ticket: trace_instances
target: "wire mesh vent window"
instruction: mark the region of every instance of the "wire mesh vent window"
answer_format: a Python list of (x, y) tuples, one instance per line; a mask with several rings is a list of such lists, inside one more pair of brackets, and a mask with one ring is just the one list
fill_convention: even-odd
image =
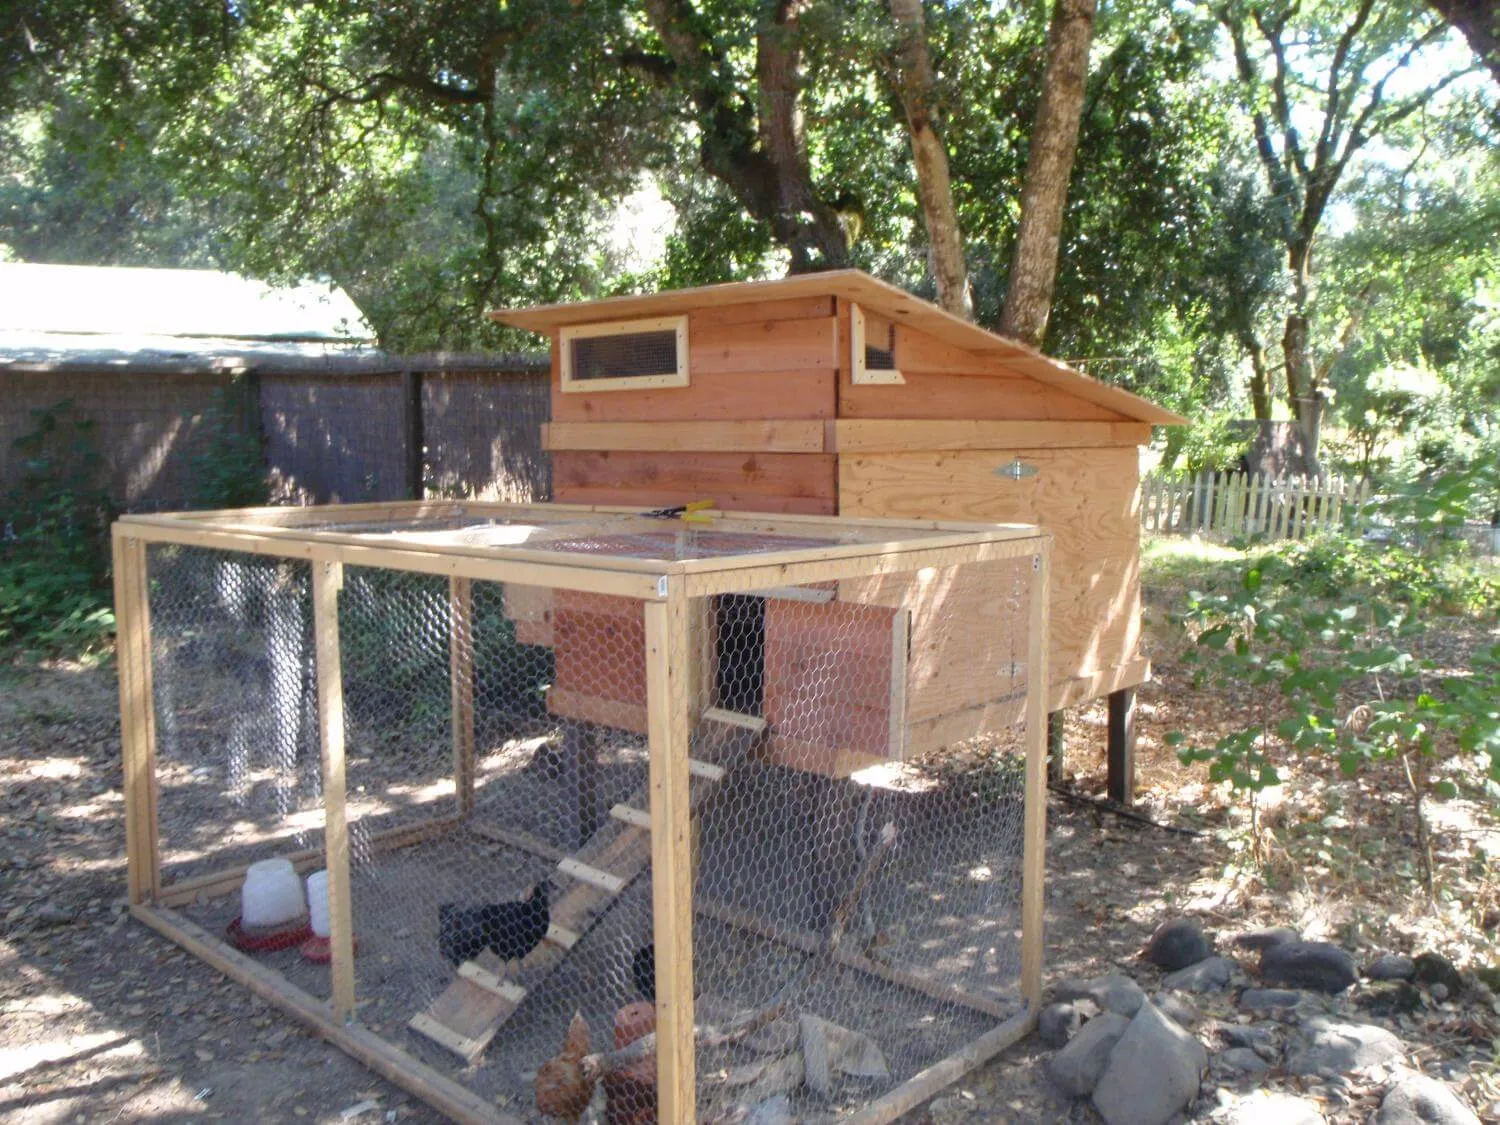
[(891, 371), (896, 369), (894, 350), (894, 326), (888, 326), (883, 341), (877, 342), (866, 341), (864, 352), (864, 362), (866, 369), (874, 371)]
[(674, 374), (678, 371), (677, 333), (668, 330), (617, 335), (576, 338), (570, 341), (571, 378), (582, 381)]
[[(952, 529), (726, 517), (712, 528), (544, 508), (487, 509), (488, 523), (414, 505), (373, 514), (332, 510), (297, 516), (141, 517), (117, 525), (132, 896), (142, 919), (211, 959), (226, 940), (246, 951), (242, 979), (460, 1120), (738, 1121), (781, 1105), (797, 1121), (890, 1121), (921, 1094), (929, 1067), (1029, 1026), (1040, 987), (1040, 667), (1046, 542), (1031, 529)], [(327, 866), (327, 938), (291, 927), (288, 941), (245, 943), (246, 866), (282, 856), (303, 876)], [(481, 526), (543, 528), (551, 534), (498, 558), (443, 536)]]

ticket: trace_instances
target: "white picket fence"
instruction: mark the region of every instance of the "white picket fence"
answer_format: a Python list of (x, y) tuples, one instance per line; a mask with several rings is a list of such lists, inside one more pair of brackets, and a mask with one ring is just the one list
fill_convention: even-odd
[(1321, 478), (1293, 477), (1275, 478), (1262, 474), (1200, 472), (1196, 474), (1151, 474), (1142, 481), (1142, 530), (1159, 534), (1204, 536), (1225, 539), (1258, 535), (1271, 539), (1301, 539), (1317, 532), (1342, 528), (1347, 518), (1358, 514), (1368, 498), (1367, 483), (1337, 476)]

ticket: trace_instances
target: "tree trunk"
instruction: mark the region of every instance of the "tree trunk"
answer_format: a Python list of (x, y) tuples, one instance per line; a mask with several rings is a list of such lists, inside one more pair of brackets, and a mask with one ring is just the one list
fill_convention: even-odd
[(1309, 309), (1311, 298), (1312, 244), (1310, 238), (1298, 235), (1290, 240), (1288, 264), (1293, 280), (1290, 308), (1285, 319), (1282, 343), (1288, 405), (1303, 434), (1306, 474), (1317, 474), (1321, 420), (1321, 393), (1317, 383), (1310, 342)]
[(1496, 82), (1500, 84), (1500, 7), (1491, 0), (1429, 0), (1430, 6), (1440, 14), (1446, 22), (1457, 28), (1464, 36), (1473, 52), (1488, 68)]
[(836, 211), (816, 196), (808, 162), (800, 107), (802, 54), (800, 16), (807, 0), (776, 0), (756, 34), (759, 105), (753, 105), (739, 94), (728, 49), (702, 34), (695, 10), (687, 0), (644, 0), (647, 19), (667, 50), (670, 65), (656, 68), (655, 78), (688, 97), (700, 135), (700, 154), (704, 170), (724, 183), (752, 217), (769, 225), (776, 240), (790, 251), (793, 272), (846, 266), (848, 242)]
[(847, 263), (847, 240), (835, 210), (815, 197), (808, 158), (804, 122), (799, 102), (802, 83), (800, 18), (807, 0), (776, 0), (768, 21), (758, 31), (756, 68), (759, 91), (759, 129), (762, 145), (774, 171), (774, 206), (771, 223), (775, 237), (791, 251), (793, 273), (840, 266)]
[(1247, 353), (1251, 363), (1250, 391), (1252, 402), (1252, 412), (1255, 419), (1265, 421), (1271, 419), (1271, 406), (1272, 396), (1269, 374), (1266, 363), (1266, 351), (1252, 329), (1242, 329), (1239, 334), (1240, 343)]
[(1030, 140), (1030, 149), (1021, 199), (1021, 216), (1009, 277), (999, 331), (1039, 348), (1044, 338), (1055, 284), (1061, 228), (1082, 113), (1096, 0), (1054, 0), (1042, 94)]
[(891, 13), (897, 28), (896, 74), (898, 90), (906, 116), (917, 179), (918, 193), (930, 244), (931, 264), (937, 287), (939, 304), (951, 314), (972, 320), (973, 308), (961, 236), (953, 200), (949, 166), (945, 145), (935, 129), (932, 115), (933, 77), (921, 0), (891, 0)]

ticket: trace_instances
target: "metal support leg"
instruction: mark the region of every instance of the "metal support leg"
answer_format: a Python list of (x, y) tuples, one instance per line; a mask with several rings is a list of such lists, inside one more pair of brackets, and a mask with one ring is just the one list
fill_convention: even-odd
[(1108, 795), (1111, 800), (1123, 805), (1133, 804), (1135, 790), (1134, 735), (1135, 689), (1127, 688), (1108, 694), (1108, 740), (1107, 745)]

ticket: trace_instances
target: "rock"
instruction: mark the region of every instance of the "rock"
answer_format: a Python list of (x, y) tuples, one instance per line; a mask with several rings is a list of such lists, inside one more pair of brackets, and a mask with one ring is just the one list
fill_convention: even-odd
[(1212, 955), (1212, 943), (1203, 933), (1200, 925), (1196, 919), (1180, 917), (1164, 923), (1154, 932), (1142, 954), (1144, 959), (1169, 972), (1179, 970), (1195, 964)]
[(1262, 981), (1267, 984), (1319, 990), (1331, 993), (1340, 992), (1357, 982), (1357, 972), (1352, 958), (1336, 945), (1324, 942), (1289, 941), (1274, 945), (1262, 951), (1260, 967)]
[(1464, 984), (1462, 977), (1451, 961), (1439, 954), (1432, 952), (1425, 952), (1414, 958), (1414, 971), (1413, 978), (1417, 983), (1430, 985), (1443, 984), (1453, 996), (1462, 991)]
[(803, 1013), (798, 1019), (799, 1038), (805, 1067), (804, 1081), (808, 1087), (826, 1098), (832, 1091), (832, 1074), (842, 1074), (860, 1078), (888, 1079), (890, 1075), (887, 1062), (878, 1045), (868, 1036), (810, 1014)]
[(1247, 1047), (1234, 1047), (1222, 1052), (1215, 1058), (1215, 1062), (1234, 1070), (1249, 1073), (1262, 1073), (1270, 1069), (1270, 1065), (1252, 1049)]
[(1044, 1044), (1054, 1049), (1060, 1048), (1068, 1042), (1082, 1025), (1082, 1015), (1075, 1003), (1057, 1002), (1043, 1008), (1038, 1017), (1038, 1034)]
[(1447, 1000), (1450, 995), (1450, 988), (1440, 981), (1430, 984), (1430, 993), (1433, 999), (1440, 1003)]
[(1226, 1043), (1233, 1047), (1252, 1049), (1264, 1057), (1273, 1057), (1278, 1053), (1277, 1035), (1269, 1028), (1261, 1026), (1234, 1024), (1220, 1025), (1218, 1030)]
[(1375, 981), (1402, 981), (1409, 980), (1415, 975), (1416, 967), (1412, 959), (1393, 953), (1382, 953), (1364, 969), (1365, 978)]
[(1257, 1092), (1239, 1100), (1231, 1106), (1225, 1119), (1226, 1125), (1324, 1125), (1326, 1119), (1314, 1103), (1288, 1094)]
[(1408, 980), (1376, 981), (1355, 1000), (1357, 1004), (1372, 1014), (1384, 1016), (1404, 1014), (1413, 1011), (1421, 1004), (1422, 998), (1419, 989)]
[(1405, 1050), (1400, 1038), (1384, 1028), (1374, 1025), (1348, 1022), (1320, 1016), (1308, 1020), (1298, 1032), (1289, 1046), (1285, 1069), (1292, 1074), (1314, 1074), (1325, 1071), (1342, 1074), (1358, 1069), (1387, 1062), (1400, 1056)]
[(1170, 992), (1160, 992), (1152, 999), (1158, 1009), (1185, 1028), (1191, 1030), (1197, 1023), (1201, 1017), (1195, 1006), (1186, 999)]
[(786, 1094), (778, 1094), (753, 1106), (744, 1120), (744, 1125), (795, 1125), (797, 1118), (793, 1113), (790, 1100)]
[(1168, 975), (1163, 981), (1164, 988), (1196, 992), (1210, 991), (1227, 987), (1231, 979), (1232, 967), (1229, 961), (1222, 957), (1213, 956)]
[(1096, 1004), (1101, 1011), (1110, 1012), (1132, 1018), (1145, 998), (1144, 992), (1134, 980), (1122, 974), (1111, 974), (1107, 976), (1085, 980), (1065, 981), (1053, 989), (1053, 1000), (1065, 1002), (1087, 999)]
[(1091, 1092), (1108, 1065), (1111, 1053), (1131, 1022), (1118, 1013), (1107, 1012), (1086, 1023), (1063, 1049), (1048, 1059), (1045, 1064), (1046, 1073), (1059, 1090), (1071, 1097), (1081, 1097)]
[(30, 915), (38, 926), (53, 927), (68, 925), (74, 922), (78, 916), (78, 912), (65, 906), (50, 901), (43, 904)]
[(1240, 994), (1239, 1007), (1248, 1011), (1293, 1010), (1301, 1001), (1303, 996), (1300, 992), (1282, 989), (1246, 989)]
[(803, 1015), (799, 1017), (799, 1033), (804, 1069), (804, 1081), (808, 1089), (821, 1098), (827, 1099), (832, 1092), (832, 1078), (825, 1022), (815, 1016)]
[(1301, 935), (1296, 931), (1283, 927), (1274, 927), (1249, 931), (1235, 936), (1231, 941), (1232, 945), (1252, 951), (1262, 952), (1276, 945), (1301, 940)]
[(1453, 1092), (1447, 1085), (1433, 1078), (1419, 1074), (1409, 1074), (1397, 1079), (1385, 1095), (1380, 1109), (1373, 1119), (1372, 1125), (1480, 1125), (1480, 1120)]
[(1201, 1074), (1207, 1065), (1207, 1052), (1202, 1043), (1145, 1001), (1109, 1055), (1108, 1064), (1093, 1091), (1092, 1103), (1108, 1125), (1164, 1125), (1198, 1095)]

